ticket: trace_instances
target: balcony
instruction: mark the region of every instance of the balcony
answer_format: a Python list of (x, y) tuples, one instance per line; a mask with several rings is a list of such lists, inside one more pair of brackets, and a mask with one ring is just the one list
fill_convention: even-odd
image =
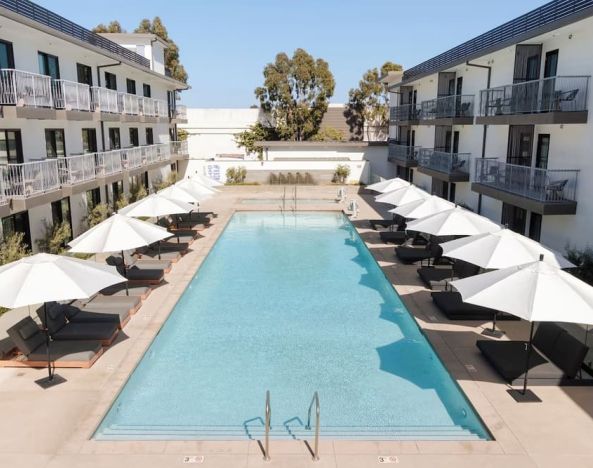
[(473, 124), (474, 110), (474, 95), (452, 95), (421, 102), (421, 110), (419, 123), (427, 125), (469, 125)]
[(470, 163), (471, 153), (452, 153), (441, 151), (437, 151), (433, 149), (420, 149), (418, 157), (418, 171), (443, 181), (450, 182), (468, 182), (470, 178)]
[[(0, 166), (0, 170), (4, 196), (8, 199), (12, 199), (11, 208), (15, 211), (22, 211), (38, 205), (54, 201), (60, 198), (60, 179), (58, 163), (58, 159), (43, 159), (45, 160), (34, 161), (18, 164), (8, 164)], [(30, 203), (33, 199), (37, 202), (33, 204)]]
[(576, 195), (578, 170), (558, 169), (542, 169), (510, 164), (493, 159), (475, 159), (472, 183), (472, 190), (512, 205), (544, 215), (576, 214)]
[(143, 155), (142, 147), (132, 147), (124, 149), (121, 150), (122, 167), (126, 170), (131, 170), (139, 168), (144, 164), (148, 163), (146, 159)]
[(390, 123), (394, 124), (403, 125), (417, 125), (420, 115), (420, 108), (415, 104), (407, 104), (399, 106), (390, 108)]
[(118, 107), (119, 111), (122, 115), (122, 121), (133, 122), (140, 122), (140, 114), (141, 116), (140, 107), (141, 107), (139, 97), (136, 95), (125, 93), (118, 93)]
[[(97, 87), (91, 87), (91, 109), (92, 111), (101, 113), (101, 118), (105, 120), (119, 120), (119, 115), (118, 94), (116, 91), (105, 88)], [(107, 117), (111, 113), (111, 118)]]
[(545, 124), (586, 123), (588, 114), (587, 105), (588, 98), (589, 76), (558, 76), (530, 81), (487, 89), (480, 92), (480, 115), (475, 121), (479, 124), (522, 125)]
[(174, 141), (170, 142), (170, 153), (175, 156), (179, 159), (185, 158), (189, 156), (188, 145), (187, 139), (183, 141)]
[(96, 162), (94, 153), (80, 155), (58, 158), (58, 165), (61, 185), (66, 186), (72, 186), (82, 184), (96, 179)]
[(187, 123), (188, 119), (187, 112), (187, 107), (184, 105), (177, 105), (174, 111), (173, 117), (176, 121), (178, 123)]
[(96, 162), (96, 176), (100, 178), (106, 178), (121, 173), (123, 169), (122, 161), (121, 150), (111, 150), (113, 151), (100, 152), (95, 154)]
[(61, 110), (63, 115), (58, 112), (58, 118), (62, 118), (70, 120), (92, 120), (91, 107), (91, 99), (90, 88), (88, 85), (65, 80), (53, 80), (52, 85), (53, 99), (55, 108)]
[(4, 107), (4, 117), (35, 118), (41, 118), (56, 119), (56, 113), (53, 107), (52, 84), (49, 76), (12, 69), (0, 69), (0, 105), (13, 107)]
[(388, 160), (395, 163), (400, 166), (405, 167), (417, 167), (417, 157), (420, 150), (420, 146), (409, 146), (397, 143), (398, 142), (389, 142), (388, 156)]

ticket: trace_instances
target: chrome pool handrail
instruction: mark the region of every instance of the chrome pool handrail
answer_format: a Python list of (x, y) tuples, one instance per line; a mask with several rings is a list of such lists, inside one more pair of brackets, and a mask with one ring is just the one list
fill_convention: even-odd
[(320, 418), (320, 403), (318, 393), (316, 390), (311, 401), (308, 411), (308, 417), (307, 422), (306, 429), (311, 430), (311, 411), (314, 404), (316, 409), (316, 416), (315, 437), (313, 455), (313, 460), (318, 462), (319, 458), (318, 452), (319, 442)]
[(270, 460), (269, 449), (269, 437), (271, 418), (270, 392), (268, 389), (266, 392), (265, 415), (265, 432), (264, 453), (264, 460), (268, 461)]

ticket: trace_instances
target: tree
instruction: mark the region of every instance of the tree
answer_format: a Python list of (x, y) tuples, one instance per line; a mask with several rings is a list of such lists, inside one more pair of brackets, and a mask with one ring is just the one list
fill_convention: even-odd
[(126, 33), (126, 31), (122, 28), (120, 23), (116, 20), (112, 20), (107, 26), (105, 24), (101, 23), (91, 30), (92, 32), (99, 33)]
[(374, 127), (382, 129), (388, 127), (388, 91), (385, 85), (378, 79), (391, 71), (401, 71), (403, 66), (390, 62), (385, 62), (380, 70), (374, 68), (366, 71), (359, 83), (358, 88), (354, 88), (349, 91), (349, 100), (344, 113), (351, 132), (359, 138), (362, 139), (365, 127), (367, 131), (367, 139), (371, 139), (370, 128)]
[(276, 133), (281, 140), (298, 141), (307, 140), (317, 133), (335, 87), (335, 82), (327, 62), (322, 59), (315, 59), (303, 49), (297, 49), (290, 59), (286, 53), (277, 54), (274, 63), (270, 63), (263, 69), (264, 85), (255, 89), (255, 95), (259, 99), (262, 110), (270, 115)]
[(160, 18), (157, 16), (151, 21), (148, 19), (143, 19), (135, 30), (134, 33), (149, 33), (154, 34), (164, 40), (168, 45), (165, 51), (165, 67), (171, 72), (171, 76), (181, 82), (187, 83), (188, 75), (179, 58), (179, 49), (175, 42), (170, 38), (169, 38), (167, 30)]
[(257, 145), (256, 142), (260, 141), (279, 140), (274, 128), (270, 126), (266, 126), (260, 122), (257, 123), (250, 126), (249, 129), (234, 135), (234, 140), (238, 147), (242, 147), (249, 153), (257, 153), (260, 160), (263, 158), (263, 147)]
[(341, 130), (331, 127), (322, 127), (311, 139), (311, 141), (328, 142), (339, 142), (345, 140), (343, 132)]

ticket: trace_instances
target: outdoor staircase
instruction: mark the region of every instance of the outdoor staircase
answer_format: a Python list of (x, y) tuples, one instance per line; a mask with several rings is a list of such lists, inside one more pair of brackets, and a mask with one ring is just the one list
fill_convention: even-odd
[[(114, 425), (102, 428), (101, 432), (95, 435), (95, 439), (100, 440), (240, 440), (250, 439), (259, 440), (264, 438), (264, 428), (263, 423), (254, 424), (244, 426), (134, 426)], [(328, 427), (321, 425), (320, 437), (327, 439), (378, 440), (410, 440), (417, 441), (421, 440), (442, 441), (477, 441), (482, 440), (480, 436), (463, 426), (390, 426), (365, 427), (345, 426)], [(314, 435), (314, 430), (306, 430), (303, 424), (289, 424), (283, 425), (271, 425), (270, 440), (305, 439), (310, 440)]]

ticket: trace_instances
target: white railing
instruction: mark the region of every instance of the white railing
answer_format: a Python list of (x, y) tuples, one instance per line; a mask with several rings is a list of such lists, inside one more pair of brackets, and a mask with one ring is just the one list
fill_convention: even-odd
[(8, 204), (8, 198), (6, 195), (4, 187), (4, 173), (3, 168), (4, 167), (0, 166), (0, 206), (7, 204)]
[(9, 164), (1, 166), (5, 197), (16, 198), (25, 198), (45, 193), (60, 188), (60, 182), (57, 159), (44, 159), (46, 160), (35, 161), (18, 164)]
[(140, 167), (144, 164), (146, 164), (145, 159), (143, 162), (143, 155), (141, 147), (134, 147), (132, 148), (122, 149), (121, 152), (122, 165), (125, 170), (128, 170)]
[(145, 97), (139, 97), (138, 99), (140, 108), (140, 112), (143, 116), (156, 117), (156, 109), (155, 100), (151, 98)]
[(165, 161), (170, 160), (170, 156), (171, 152), (169, 144), (160, 144), (156, 145), (153, 145), (156, 147), (157, 157), (157, 161)]
[(171, 152), (172, 154), (181, 155), (187, 155), (189, 154), (188, 149), (188, 142), (189, 141), (186, 140), (182, 141), (174, 141), (170, 142), (170, 146)]
[(94, 111), (98, 111), (108, 113), (119, 113), (118, 100), (118, 94), (116, 91), (105, 88), (97, 87), (91, 87), (91, 109)]
[(136, 95), (125, 93), (118, 93), (118, 98), (119, 110), (122, 114), (133, 115), (140, 115), (140, 106), (138, 96)]
[(143, 154), (143, 158), (146, 162), (146, 164), (152, 164), (156, 162), (157, 162), (157, 150), (156, 145), (150, 145), (142, 147)]
[(54, 104), (57, 109), (75, 110), (82, 111), (90, 111), (91, 106), (90, 101), (90, 88), (88, 85), (65, 80), (53, 80), (52, 84)]
[(162, 100), (155, 99), (155, 105), (156, 115), (157, 117), (166, 118), (168, 117), (168, 106), (166, 101)]
[(95, 153), (93, 153), (61, 158), (58, 158), (60, 181), (61, 185), (74, 185), (93, 180), (96, 178), (96, 168)]
[(52, 108), (53, 102), (51, 88), (51, 78), (48, 76), (12, 69), (0, 69), (0, 104), (31, 107)]
[(96, 158), (96, 177), (104, 177), (119, 173), (123, 170), (121, 150), (111, 150), (113, 151), (99, 152), (95, 154)]
[(175, 118), (181, 120), (187, 120), (187, 107), (184, 105), (177, 105), (176, 107), (175, 114)]

